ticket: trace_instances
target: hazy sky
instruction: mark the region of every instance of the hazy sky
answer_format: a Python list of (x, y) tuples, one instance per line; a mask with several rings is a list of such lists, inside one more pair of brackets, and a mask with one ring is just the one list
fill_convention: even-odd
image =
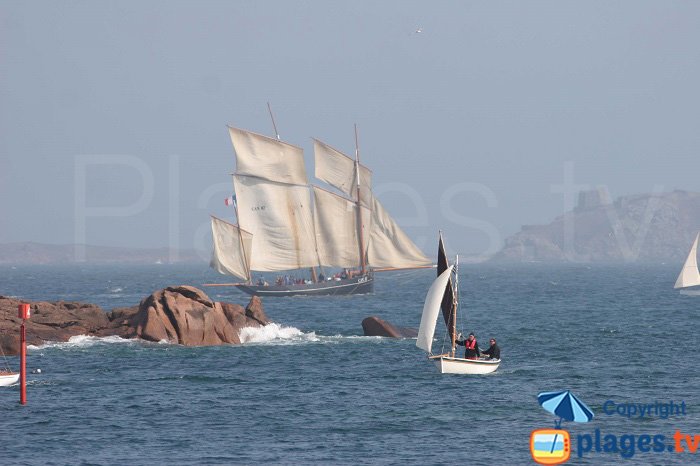
[(0, 242), (30, 241), (149, 247), (170, 245), (187, 249), (208, 242), (208, 215), (232, 216), (222, 200), (230, 194), (234, 158), (226, 124), (273, 135), (265, 102), (271, 102), (283, 140), (304, 147), (311, 168), (313, 135), (352, 155), (354, 148), (353, 124), (358, 123), (362, 161), (373, 170), (375, 192), (411, 237), (432, 253), (437, 229), (443, 228), (453, 249), (474, 254), (491, 250), (523, 224), (546, 223), (565, 210), (564, 196), (557, 191), (567, 169), (578, 185), (607, 185), (613, 196), (672, 189), (698, 190), (700, 133), (700, 2), (646, 1), (471, 2), (467, 1), (318, 1), (141, 2), (0, 2)]

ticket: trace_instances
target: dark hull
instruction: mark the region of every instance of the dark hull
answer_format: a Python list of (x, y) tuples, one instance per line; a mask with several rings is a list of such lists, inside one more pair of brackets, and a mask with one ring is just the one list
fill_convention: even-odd
[(289, 285), (283, 285), (279, 286), (275, 285), (266, 286), (254, 285), (235, 285), (241, 290), (252, 295), (268, 297), (282, 297), (304, 295), (309, 296), (363, 294), (370, 293), (373, 291), (373, 275), (366, 275), (359, 277), (337, 281), (334, 280), (311, 284)]

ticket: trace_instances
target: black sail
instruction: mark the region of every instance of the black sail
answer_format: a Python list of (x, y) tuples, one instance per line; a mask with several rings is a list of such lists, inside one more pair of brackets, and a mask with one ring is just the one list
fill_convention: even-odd
[[(441, 305), (442, 312), (449, 335), (451, 341), (453, 337), (454, 330), (453, 313), (454, 292), (452, 279), (451, 277), (446, 286), (446, 288)], [(437, 276), (441, 275), (444, 271), (448, 269), (449, 265), (444, 246), (442, 235), (440, 235), (439, 241), (437, 261)]]

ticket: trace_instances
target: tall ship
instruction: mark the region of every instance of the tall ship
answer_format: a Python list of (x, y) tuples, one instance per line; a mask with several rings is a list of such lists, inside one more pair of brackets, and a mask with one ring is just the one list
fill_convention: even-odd
[[(228, 127), (235, 154), (236, 166), (233, 181), (235, 195), (232, 199), (236, 218), (233, 224), (212, 215), (213, 252), (210, 266), (221, 273), (241, 278), (244, 282), (212, 285), (233, 286), (252, 295), (273, 296), (356, 294), (373, 292), (375, 272), (390, 270), (431, 267), (431, 262), (395, 222), (372, 192), (372, 172), (360, 162), (355, 128), (355, 159), (314, 138), (315, 178), (329, 185), (330, 189), (310, 184), (307, 178), (303, 149), (274, 138), (237, 128)], [(289, 272), (309, 269), (309, 278), (297, 279), (285, 274), (268, 283), (261, 272)]]

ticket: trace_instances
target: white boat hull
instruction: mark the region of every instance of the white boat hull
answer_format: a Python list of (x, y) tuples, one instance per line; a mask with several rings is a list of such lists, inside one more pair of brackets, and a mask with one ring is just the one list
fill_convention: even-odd
[(16, 373), (12, 373), (14, 374), (0, 374), (0, 386), (9, 386), (18, 383), (20, 374)]
[(440, 373), (449, 374), (461, 374), (476, 375), (492, 373), (498, 369), (501, 359), (495, 360), (481, 359), (475, 360), (444, 356), (432, 357), (434, 363), (438, 369)]

